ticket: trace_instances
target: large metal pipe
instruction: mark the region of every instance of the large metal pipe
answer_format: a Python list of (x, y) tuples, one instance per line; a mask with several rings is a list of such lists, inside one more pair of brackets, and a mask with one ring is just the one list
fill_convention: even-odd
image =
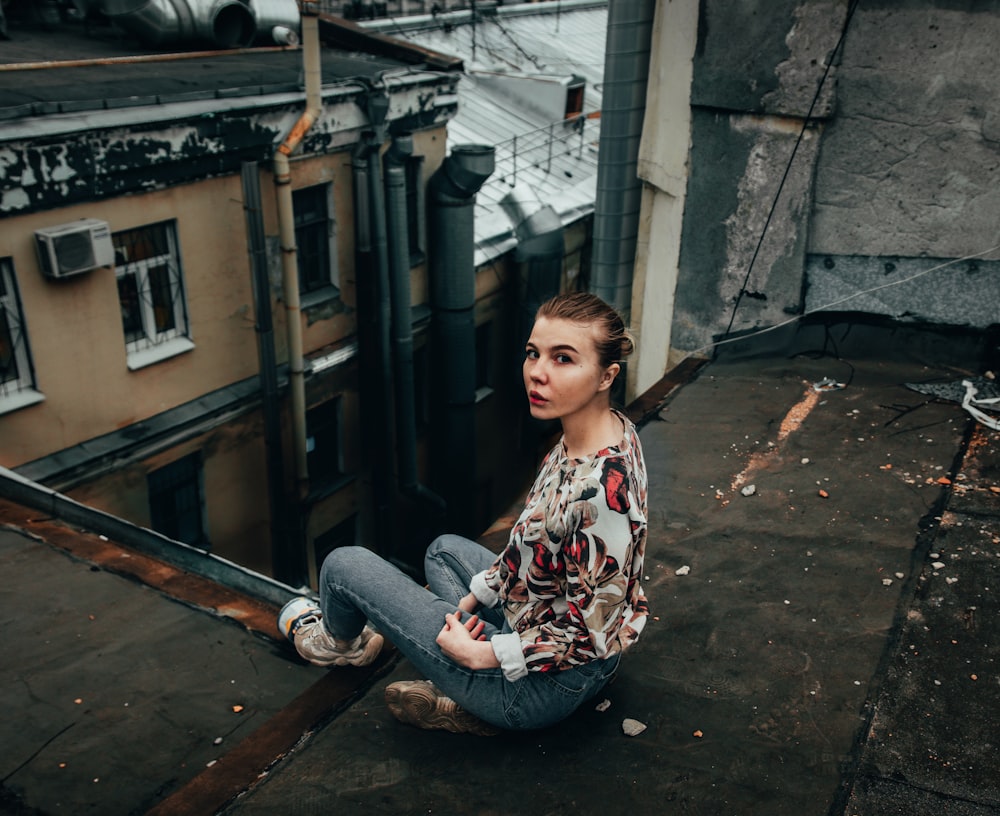
[(445, 509), (445, 501), (419, 481), (417, 461), (416, 411), (414, 389), (413, 341), (406, 182), (406, 161), (413, 153), (413, 138), (408, 134), (396, 135), (384, 158), (390, 289), (389, 293), (392, 321), (393, 370), (395, 375), (395, 402), (397, 466), (400, 489), (406, 495), (428, 504), (441, 514)]
[(440, 443), (437, 461), (439, 472), (437, 483), (447, 503), (449, 529), (474, 538), (480, 531), (476, 529), (475, 381), (476, 367), (475, 336), (475, 279), (473, 218), (476, 193), (495, 167), (494, 147), (482, 145), (457, 145), (428, 182), (430, 263), (430, 285), (433, 317), (436, 370), (438, 377), (435, 390), (443, 404), (436, 414), (437, 437)]
[(641, 202), (642, 184), (637, 174), (638, 153), (644, 116), (652, 31), (657, 0), (615, 0), (609, 4), (606, 46), (593, 243), (591, 290), (626, 316), (630, 316), (633, 272)]
[(290, 44), (296, 38), (299, 25), (299, 9), (295, 0), (155, 0), (101, 0), (100, 9), (112, 21), (147, 45), (154, 47), (187, 42), (207, 42), (221, 48), (246, 47), (258, 39)]
[(519, 308), (517, 350), (521, 355), (539, 306), (560, 291), (565, 248), (563, 224), (559, 216), (551, 206), (542, 202), (534, 191), (525, 184), (517, 184), (501, 201), (501, 206), (514, 225), (517, 244), (515, 256), (519, 269), (519, 287), (518, 298)]

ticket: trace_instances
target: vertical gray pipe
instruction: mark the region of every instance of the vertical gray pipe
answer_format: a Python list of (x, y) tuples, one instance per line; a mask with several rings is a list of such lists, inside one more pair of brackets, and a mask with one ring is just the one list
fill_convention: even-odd
[(439, 441), (436, 485), (447, 503), (449, 528), (455, 532), (474, 538), (481, 531), (476, 529), (475, 348), (475, 285), (473, 217), (476, 192), (495, 169), (494, 147), (482, 145), (457, 145), (431, 177), (428, 184), (431, 301), (433, 310), (435, 372), (438, 376), (434, 392), (442, 404), (436, 415), (436, 437)]
[(615, 0), (609, 4), (602, 105), (590, 289), (629, 319), (631, 308), (632, 281), (641, 202), (642, 184), (637, 175), (638, 154), (644, 115), (652, 30), (656, 4), (655, 0)]
[(384, 163), (390, 287), (389, 295), (392, 319), (393, 370), (395, 375), (396, 456), (400, 489), (406, 495), (426, 503), (440, 513), (445, 510), (445, 501), (419, 481), (417, 462), (416, 410), (414, 391), (413, 342), (405, 161), (413, 152), (413, 137), (407, 133), (396, 136), (383, 158)]
[[(371, 178), (371, 157), (374, 152), (376, 166), (378, 161), (378, 144), (371, 144), (373, 137), (357, 146), (352, 159), (355, 212), (355, 260), (357, 295), (359, 354), (359, 380), (362, 432), (365, 450), (372, 453), (373, 549), (385, 555), (391, 545), (391, 511), (392, 499), (390, 417), (384, 372), (388, 362), (383, 338), (384, 322), (379, 285), (379, 269), (380, 263), (377, 233), (373, 218), (376, 208), (372, 198), (373, 187), (381, 184), (377, 175), (374, 185)], [(381, 194), (377, 203), (381, 208)]]
[(243, 162), (241, 171), (245, 218), (248, 237), (248, 248), (254, 296), (255, 316), (255, 330), (257, 335), (267, 469), (267, 480), (270, 510), (271, 548), (273, 574), (280, 579), (291, 577), (296, 583), (304, 573), (304, 558), (291, 551), (286, 542), (298, 542), (298, 536), (289, 535), (288, 520), (292, 517), (286, 502), (285, 477), (283, 461), (276, 358), (271, 299), (258, 167), (257, 162)]
[(509, 191), (501, 202), (501, 206), (515, 227), (517, 246), (515, 257), (519, 267), (519, 309), (516, 353), (522, 356), (537, 310), (541, 304), (560, 291), (565, 247), (562, 221), (551, 205), (543, 204), (533, 190), (525, 185), (517, 185)]

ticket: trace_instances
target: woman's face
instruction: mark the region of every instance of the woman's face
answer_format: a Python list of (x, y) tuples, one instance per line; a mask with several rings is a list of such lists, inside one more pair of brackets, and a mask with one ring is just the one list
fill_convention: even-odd
[(577, 324), (563, 319), (540, 317), (536, 321), (526, 345), (526, 354), (523, 366), (523, 377), (532, 416), (538, 419), (565, 419), (593, 406), (597, 400), (602, 407), (607, 404), (607, 392), (619, 368), (616, 364), (604, 369), (600, 364), (596, 347), (596, 330), (595, 326)]

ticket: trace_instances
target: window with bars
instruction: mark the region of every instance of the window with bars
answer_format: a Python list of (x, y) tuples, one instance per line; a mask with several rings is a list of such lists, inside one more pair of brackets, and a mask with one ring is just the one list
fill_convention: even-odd
[(170, 538), (204, 549), (209, 547), (204, 523), (203, 498), (203, 470), (201, 453), (195, 452), (148, 474), (147, 479), (152, 528)]
[(3, 257), (0, 261), (0, 413), (40, 401), (42, 396), (35, 391), (35, 381), (25, 324), (11, 260)]
[(293, 191), (293, 205), (300, 292), (304, 294), (329, 290), (328, 294), (335, 295), (338, 282), (333, 244), (334, 225), (330, 215), (331, 208), (330, 203), (331, 185), (324, 184)]
[(174, 223), (165, 222), (114, 233), (112, 237), (115, 250), (115, 267), (123, 328), (130, 367), (138, 367), (191, 348), (180, 261)]

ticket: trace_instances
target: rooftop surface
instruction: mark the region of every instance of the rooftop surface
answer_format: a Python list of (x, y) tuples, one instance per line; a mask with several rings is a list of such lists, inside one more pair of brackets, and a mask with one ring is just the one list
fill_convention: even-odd
[[(303, 665), (273, 631), (274, 610), (19, 506), (2, 505), (3, 634), (0, 814), (332, 813), (441, 814), (675, 813), (748, 815), (1000, 814), (1000, 753), (996, 749), (1000, 688), (1000, 434), (976, 423), (956, 402), (916, 392), (907, 383), (949, 383), (996, 366), (995, 339), (916, 327), (878, 326), (826, 315), (819, 321), (730, 346), (704, 366), (690, 360), (632, 406), (641, 427), (650, 480), (650, 524), (646, 572), (653, 619), (605, 695), (611, 706), (598, 712), (595, 700), (556, 728), (487, 738), (420, 731), (393, 721), (381, 697), (387, 681), (414, 676), (411, 665), (389, 653), (372, 669), (325, 670)], [(499, 548), (511, 519), (501, 519), (484, 540)], [(622, 734), (625, 717), (647, 726), (637, 737)]]
[[(109, 25), (96, 24), (86, 29), (81, 22), (65, 22), (47, 30), (34, 23), (11, 22), (9, 41), (0, 41), (0, 120), (59, 113), (237, 95), (302, 92), (302, 49), (271, 46), (220, 51), (199, 50), (197, 45), (167, 53), (147, 49)], [(421, 57), (417, 53), (408, 61), (369, 53), (324, 47), (321, 53), (324, 83), (356, 77), (371, 77), (381, 72), (403, 69)]]

